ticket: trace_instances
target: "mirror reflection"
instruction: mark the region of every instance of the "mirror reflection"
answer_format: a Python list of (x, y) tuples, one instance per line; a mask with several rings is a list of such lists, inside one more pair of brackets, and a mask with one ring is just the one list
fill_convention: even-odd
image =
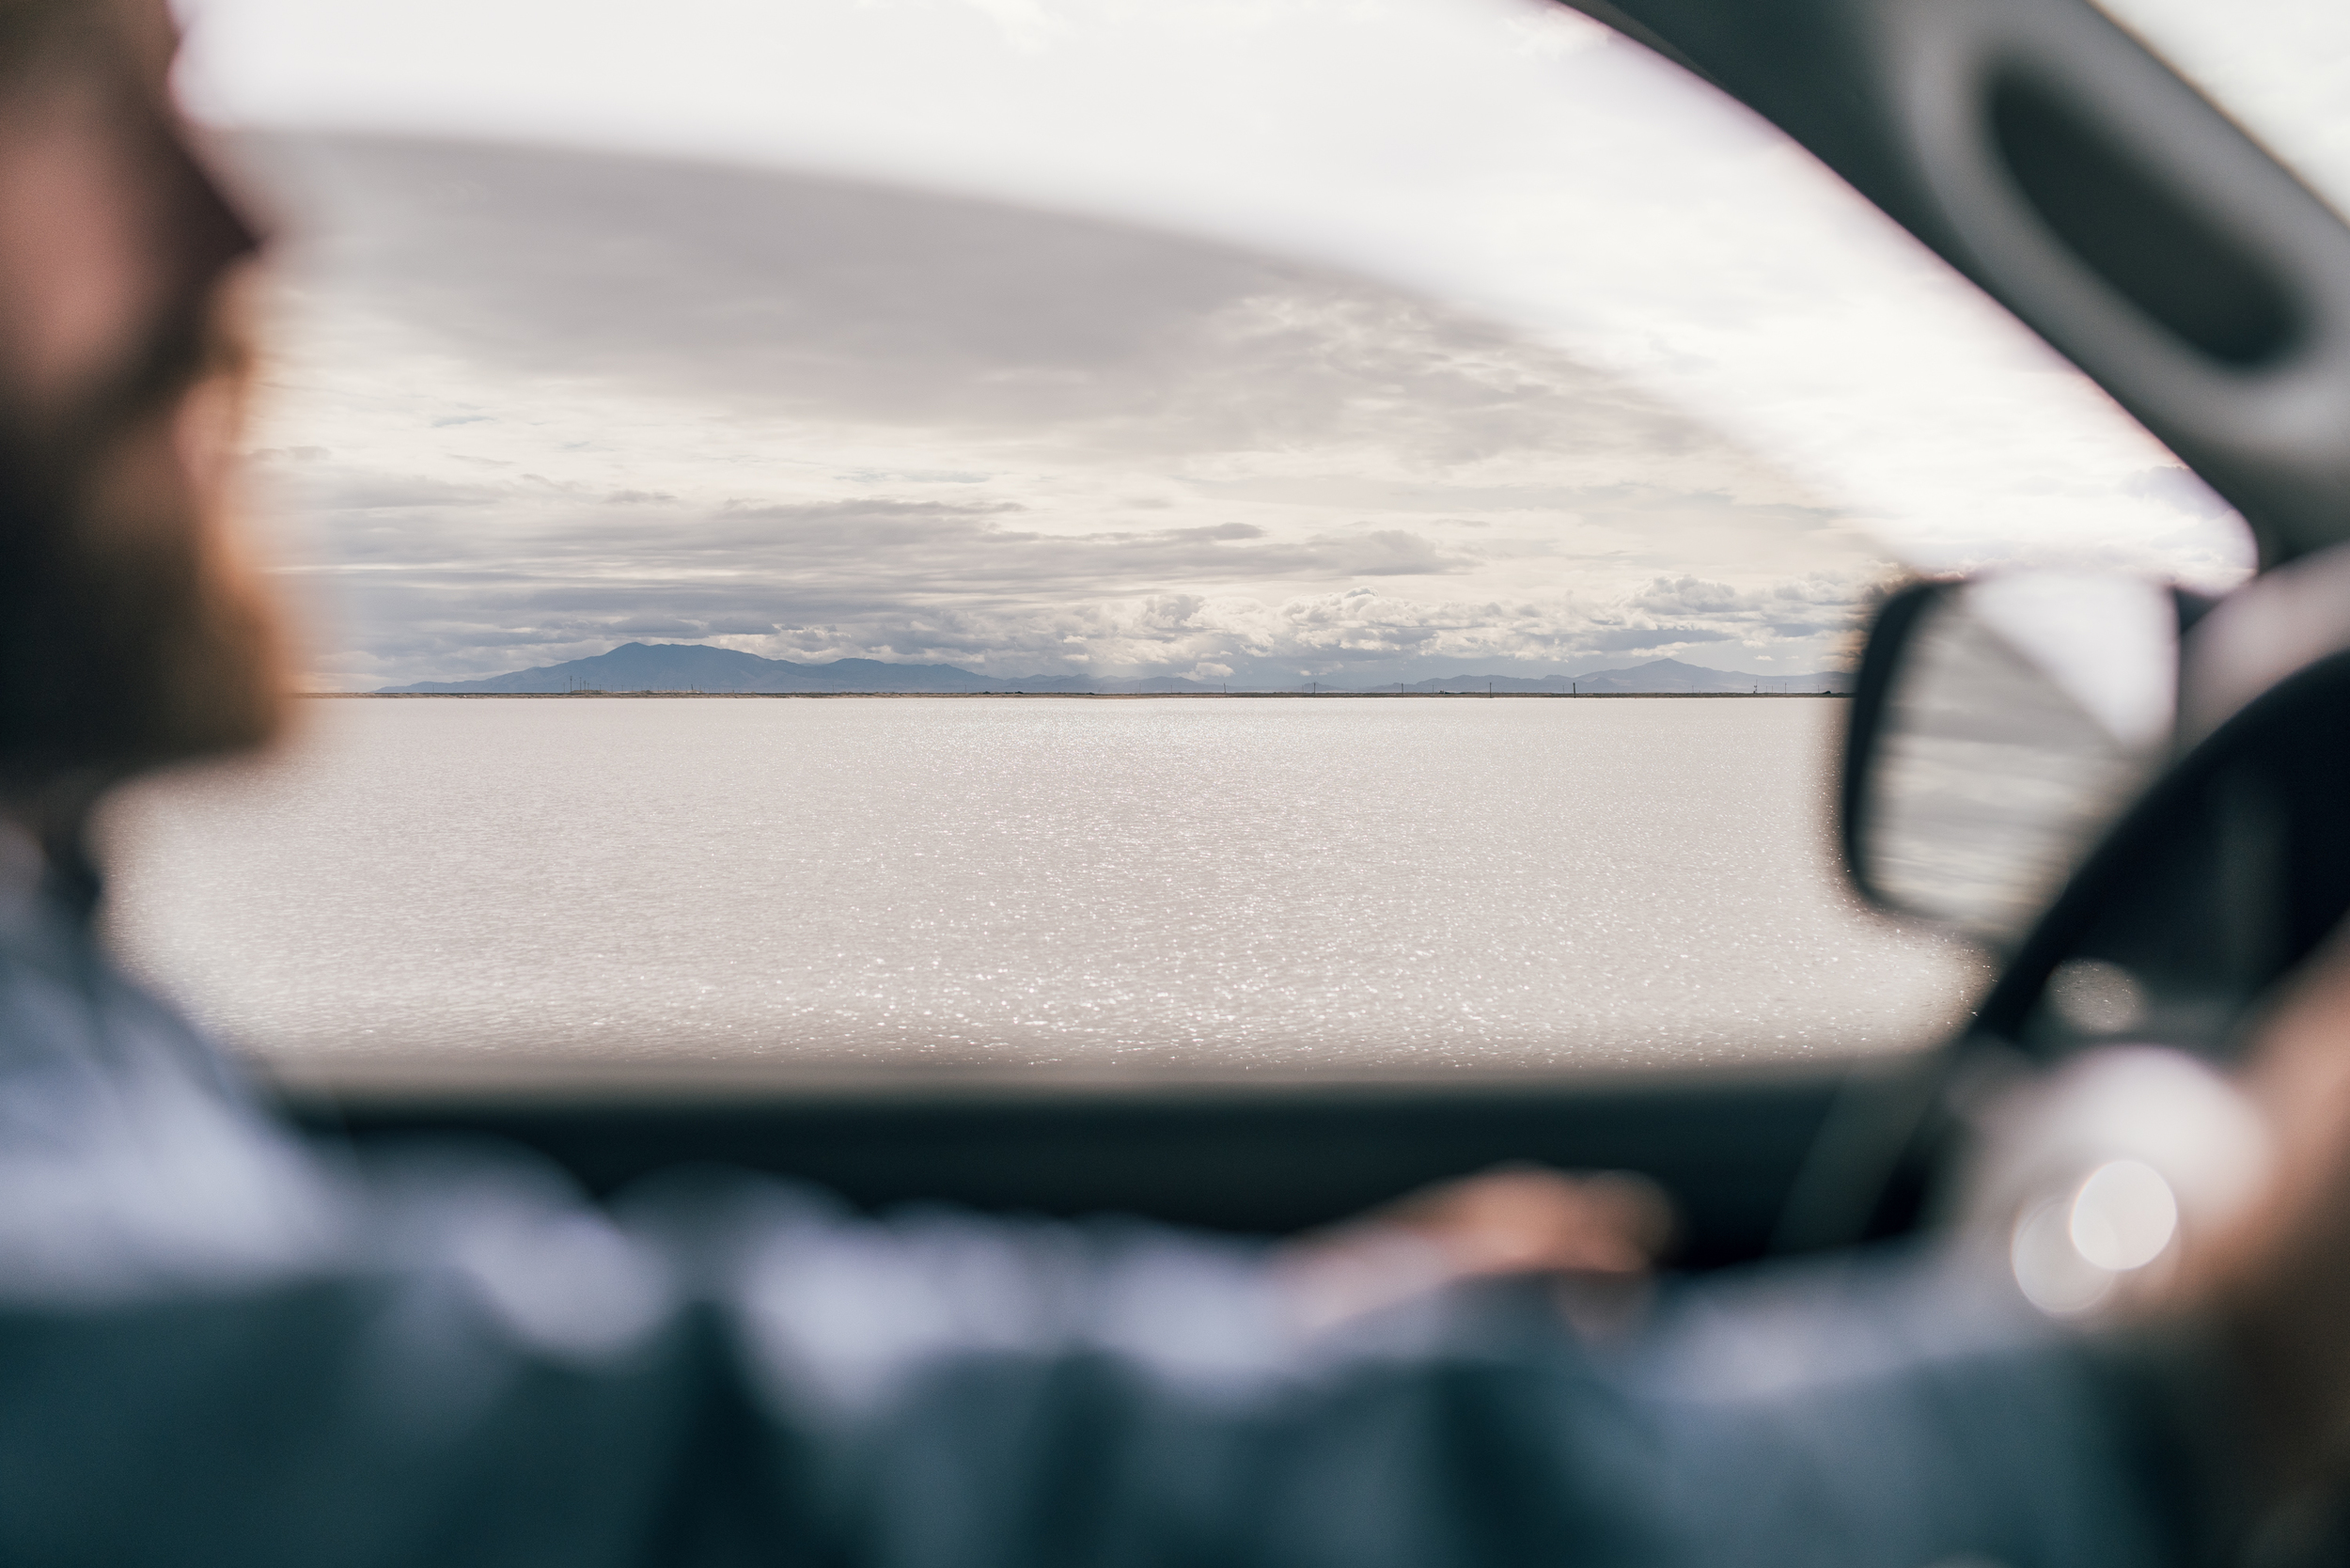
[(1914, 913), (1954, 924), (1998, 947), (2019, 939), (2107, 825), (2146, 780), (2172, 733), (2177, 686), (2178, 609), (2172, 591), (2152, 582), (2034, 572), (1955, 584), (1934, 598), (1915, 621), (1886, 702), (1864, 804), (1866, 873), (1878, 897)]

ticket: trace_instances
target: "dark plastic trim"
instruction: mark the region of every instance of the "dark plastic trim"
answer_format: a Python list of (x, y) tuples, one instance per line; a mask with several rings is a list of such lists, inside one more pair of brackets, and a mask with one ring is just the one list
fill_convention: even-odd
[(1462, 1086), (1439, 1094), (1406, 1086), (1345, 1093), (1305, 1084), (1246, 1093), (1170, 1092), (1164, 1085), (1077, 1095), (1004, 1088), (986, 1098), (722, 1093), (662, 1098), (288, 1095), (285, 1106), (306, 1127), (359, 1145), (482, 1138), (538, 1151), (599, 1198), (687, 1164), (710, 1164), (815, 1184), (870, 1213), (922, 1202), (1072, 1217), (1110, 1213), (1246, 1234), (1280, 1235), (1342, 1221), (1427, 1183), (1517, 1161), (1643, 1172), (1673, 1194), (1683, 1225), (1674, 1261), (1684, 1268), (1711, 1266), (1763, 1256), (1834, 1106), (1855, 1082), (1895, 1081), (1912, 1069), (1907, 1058)]

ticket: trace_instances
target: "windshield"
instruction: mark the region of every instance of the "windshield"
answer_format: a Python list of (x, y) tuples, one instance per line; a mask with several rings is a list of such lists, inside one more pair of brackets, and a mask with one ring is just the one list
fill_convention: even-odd
[[(1905, 565), (2089, 557), (2220, 585), (2244, 569), (2241, 531), (2167, 454), (1782, 143), (1659, 64), (1569, 13), (1479, 4), (1152, 13), (926, 4), (552, 30), (553, 62), (530, 54), (527, 6), (450, 62), (431, 17), (224, 3), (197, 9), (189, 90), (290, 221), (258, 467), (285, 569), (315, 624), (314, 690), (500, 687), (511, 696), (320, 697), (303, 744), (264, 768), (162, 781), (117, 813), (117, 931), (141, 964), (244, 1047), (294, 1071), (552, 1071), (592, 1061), (756, 1063), (802, 1073), (1518, 1071), (1865, 1052), (1926, 1042), (1959, 1013), (1981, 972), (1958, 943), (1862, 916), (1834, 880), (1826, 829), (1833, 745), (1857, 617)], [(706, 61), (689, 94), (666, 62)]]

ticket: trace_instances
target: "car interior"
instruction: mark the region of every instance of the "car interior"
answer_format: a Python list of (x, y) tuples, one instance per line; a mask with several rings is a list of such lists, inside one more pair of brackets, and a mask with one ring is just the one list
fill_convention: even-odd
[[(2244, 516), (2258, 541), (2260, 576), (2225, 599), (2068, 574), (2044, 575), (2021, 610), (1995, 577), (1926, 579), (1885, 599), (1870, 631), (1846, 724), (1839, 825), (1854, 886), (1890, 916), (1963, 932), (1995, 956), (1998, 978), (1954, 1037), (1926, 1052), (1691, 1067), (1388, 1075), (1277, 1072), (1214, 1078), (902, 1075), (808, 1079), (746, 1066), (502, 1081), (286, 1085), (287, 1109), (309, 1128), (362, 1141), (447, 1133), (514, 1140), (549, 1155), (598, 1195), (680, 1163), (713, 1162), (813, 1181), (867, 1208), (920, 1200), (1058, 1216), (1114, 1212), (1247, 1234), (1285, 1235), (1338, 1221), (1430, 1182), (1512, 1162), (1643, 1173), (1671, 1194), (1682, 1221), (1670, 1264), (1693, 1270), (1903, 1235), (1935, 1221), (1984, 1082), (2104, 1040), (2151, 1040), (2222, 1058), (2258, 996), (2350, 910), (2350, 836), (2326, 787), (2350, 761), (2338, 716), (2350, 695), (2350, 578), (2326, 552), (2350, 529), (2350, 230), (2319, 197), (2137, 39), (2084, 0), (1580, 0), (1576, 7), (1769, 119), (2082, 370)], [(2093, 627), (2092, 645), (2033, 647), (2017, 620)]]

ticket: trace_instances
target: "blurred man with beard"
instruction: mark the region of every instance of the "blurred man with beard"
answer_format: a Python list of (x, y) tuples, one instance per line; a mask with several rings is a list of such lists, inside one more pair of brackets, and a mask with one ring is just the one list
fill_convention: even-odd
[[(168, 96), (174, 33), (161, 0), (0, 0), (0, 1560), (15, 1563), (611, 1563), (800, 1560), (844, 1563), (2178, 1563), (2231, 1549), (2258, 1487), (2323, 1476), (2350, 1371), (2327, 1309), (2341, 1299), (2344, 982), (2313, 984), (2278, 1030), (2266, 1097), (2295, 1106), (2276, 1203), (2214, 1248), (2199, 1292), (2225, 1303), (2218, 1351), (2058, 1331), (1962, 1250), (1695, 1289), (1616, 1360), (1596, 1363), (1556, 1311), (1549, 1276), (1637, 1278), (1653, 1241), (1653, 1202), (1623, 1184), (1524, 1173), (1454, 1186), (1338, 1233), (1280, 1249), (1123, 1226), (855, 1220), (816, 1193), (708, 1176), (644, 1191), (609, 1217), (520, 1155), (371, 1167), (298, 1140), (247, 1096), (206, 1043), (112, 968), (89, 931), (100, 888), (82, 828), (108, 787), (160, 764), (261, 746), (284, 722), (280, 637), (260, 584), (227, 529), (247, 357), (239, 306), (259, 243), (205, 168)], [(2258, 1462), (2217, 1457), (2196, 1425), (2236, 1400)]]
[(197, 164), (164, 90), (173, 42), (161, 8), (114, 10), (18, 0), (0, 15), (0, 338), (6, 537), (5, 687), (0, 687), (0, 743), (18, 779), (95, 778), (184, 757), (256, 745), (274, 733), (282, 713), (275, 635), (261, 595), (225, 530), (247, 365), (237, 290), (258, 253), (256, 236)]

